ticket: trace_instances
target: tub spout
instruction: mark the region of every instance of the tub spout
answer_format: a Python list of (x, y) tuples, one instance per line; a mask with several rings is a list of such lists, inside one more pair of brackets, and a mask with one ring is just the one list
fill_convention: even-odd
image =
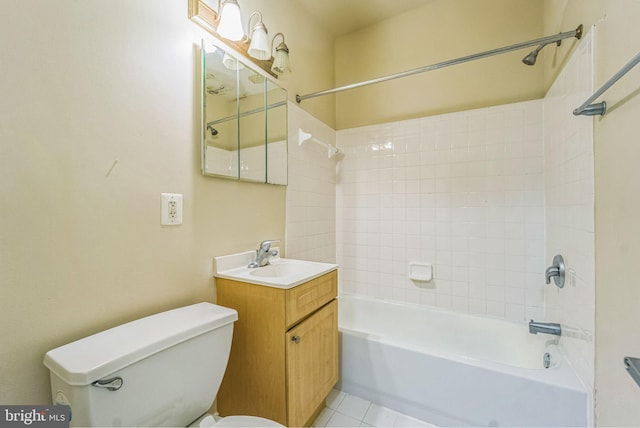
[(561, 325), (557, 323), (550, 323), (534, 322), (532, 319), (529, 323), (529, 332), (532, 334), (542, 333), (560, 336), (561, 334)]

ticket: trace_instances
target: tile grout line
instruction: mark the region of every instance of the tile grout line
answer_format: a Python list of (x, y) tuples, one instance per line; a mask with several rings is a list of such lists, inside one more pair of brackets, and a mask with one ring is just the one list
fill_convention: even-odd
[[(394, 414), (394, 421), (393, 425), (396, 426), (399, 417), (405, 420), (414, 420), (421, 423), (416, 426), (429, 426), (434, 427), (434, 425), (428, 423), (379, 405), (368, 400), (363, 399), (354, 395), (348, 394), (338, 390), (334, 390), (332, 402), (330, 403), (336, 408), (333, 408), (326, 406), (321, 413), (326, 409), (330, 415), (326, 417), (326, 421), (322, 424), (312, 426), (321, 426), (325, 427), (329, 426), (336, 414), (354, 421), (358, 423), (358, 427), (378, 427), (378, 425), (374, 425), (366, 422), (367, 416), (374, 405), (378, 407)], [(368, 402), (366, 409), (362, 417), (358, 418), (351, 415), (337, 409), (346, 401), (347, 397), (351, 397)], [(336, 405), (334, 400), (338, 397), (342, 397)], [(320, 419), (320, 415), (316, 420), (317, 423)]]

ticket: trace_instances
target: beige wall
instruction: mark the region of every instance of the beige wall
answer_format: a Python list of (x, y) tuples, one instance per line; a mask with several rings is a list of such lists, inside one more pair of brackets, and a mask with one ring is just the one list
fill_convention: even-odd
[[(635, 68), (599, 99), (608, 102), (609, 110), (606, 117), (594, 119), (595, 153), (595, 175), (596, 307), (595, 406), (596, 424), (600, 426), (640, 426), (640, 408), (637, 404), (640, 397), (640, 390), (624, 370), (622, 362), (624, 356), (640, 356), (640, 335), (634, 328), (640, 324), (640, 290), (638, 286), (640, 250), (640, 227), (637, 220), (640, 207), (638, 188), (640, 177), (636, 162), (640, 155), (640, 147), (637, 143), (637, 122), (640, 111), (640, 98), (637, 91), (640, 86), (640, 69)], [(640, 20), (640, 3), (636, 0), (567, 0), (563, 1), (547, 0), (545, 4), (545, 28), (552, 32), (559, 28), (581, 22), (586, 26), (596, 24), (595, 65), (595, 89), (599, 87), (640, 51), (640, 31), (637, 24)], [(561, 49), (552, 66), (547, 62), (545, 69), (545, 82), (551, 82), (565, 61), (568, 49)]]
[[(637, 219), (640, 206), (638, 187), (640, 180), (637, 161), (640, 157), (637, 122), (640, 112), (640, 67), (636, 68), (602, 97), (610, 105), (607, 117), (596, 121), (595, 132), (596, 222), (596, 422), (602, 426), (640, 426), (640, 390), (624, 370), (621, 362), (624, 356), (640, 357), (640, 334), (634, 327), (640, 325), (640, 288), (637, 281), (640, 276), (640, 226)], [(628, 0), (610, 0), (605, 3), (606, 21), (601, 24), (596, 51), (596, 85), (600, 86), (640, 51), (640, 2)]]
[[(0, 315), (0, 404), (37, 404), (50, 402), (48, 373), (41, 362), (46, 351), (91, 333), (162, 310), (200, 301), (213, 301), (215, 291), (211, 280), (213, 256), (255, 248), (262, 238), (285, 239), (285, 188), (201, 177), (200, 173), (199, 116), (199, 43), (204, 33), (187, 19), (187, 0), (119, 0), (97, 2), (27, 0), (0, 3), (0, 57), (3, 65), (0, 80), (0, 198), (11, 203), (0, 214)], [(299, 74), (288, 83), (293, 89), (309, 84), (307, 78), (332, 85), (332, 68), (307, 70), (320, 62), (332, 64), (332, 46), (311, 19), (293, 10), (294, 19), (265, 12), (267, 2), (261, 4), (269, 31), (285, 31), (292, 54), (292, 66)], [(160, 192), (175, 192), (184, 194), (184, 225), (176, 227), (160, 227)], [(328, 101), (313, 110), (331, 124), (334, 107)], [(268, 3), (281, 14), (293, 3), (288, 0)], [(319, 50), (310, 53), (313, 43)]]
[[(337, 39), (336, 44), (336, 84), (343, 85), (399, 72), (542, 37), (542, 2), (535, 0), (434, 0), (423, 7)], [(520, 60), (527, 54), (525, 50), (510, 53), (337, 94), (337, 129), (341, 129), (527, 100), (540, 98), (544, 95), (542, 68), (525, 66)], [(317, 98), (303, 101), (302, 105), (317, 103)]]
[[(544, 0), (544, 12), (543, 25), (545, 34), (553, 34), (573, 29), (582, 23), (585, 35), (591, 27), (605, 15), (605, 0), (589, 0), (585, 1), (567, 0)], [(565, 66), (570, 54), (576, 48), (577, 44), (573, 39), (562, 41), (561, 46), (549, 50), (549, 46), (542, 50), (538, 58), (544, 72), (544, 83), (545, 91), (549, 89), (559, 73)]]

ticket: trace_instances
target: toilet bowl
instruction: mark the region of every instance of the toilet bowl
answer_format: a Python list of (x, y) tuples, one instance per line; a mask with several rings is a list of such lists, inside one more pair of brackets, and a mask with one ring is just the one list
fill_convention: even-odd
[(200, 303), (161, 313), (127, 323), (62, 346), (46, 353), (44, 363), (50, 372), (51, 387), (54, 404), (70, 405), (72, 415), (70, 426), (172, 426), (225, 427), (284, 427), (275, 421), (253, 416), (228, 416), (216, 421), (213, 416), (206, 414), (215, 399), (227, 365), (232, 340), (233, 324), (238, 318), (235, 310), (208, 303)]
[(214, 416), (207, 414), (189, 426), (192, 427), (208, 428), (215, 427), (283, 427), (285, 426), (268, 419), (252, 416), (230, 416), (222, 418), (217, 421), (215, 420)]

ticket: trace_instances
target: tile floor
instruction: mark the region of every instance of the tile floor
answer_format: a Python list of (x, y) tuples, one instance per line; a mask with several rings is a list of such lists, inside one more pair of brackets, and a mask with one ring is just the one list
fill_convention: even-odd
[(313, 427), (436, 427), (433, 425), (422, 421), (399, 413), (356, 396), (347, 394), (341, 391), (333, 389), (326, 400), (326, 406), (322, 411), (314, 423)]

